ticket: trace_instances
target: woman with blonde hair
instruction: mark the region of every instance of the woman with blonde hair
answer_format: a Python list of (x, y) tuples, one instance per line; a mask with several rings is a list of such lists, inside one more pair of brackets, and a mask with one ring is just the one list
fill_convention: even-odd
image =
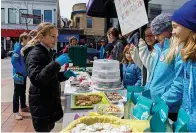
[[(177, 40), (173, 45), (174, 47), (178, 45), (179, 43), (182, 44), (180, 53), (184, 62), (181, 66), (181, 67), (177, 75), (181, 80), (182, 78), (183, 85), (181, 89), (181, 93), (183, 93), (183, 97), (182, 104), (181, 108), (186, 111), (186, 112), (189, 116), (189, 122), (187, 126), (189, 132), (195, 132), (196, 130), (196, 0), (192, 0), (187, 2), (181, 7), (175, 11), (172, 17), (173, 34)], [(170, 53), (170, 57), (168, 54), (168, 61), (171, 61), (172, 55), (175, 55), (172, 53)], [(172, 97), (168, 97), (166, 98), (175, 99), (179, 97), (174, 96)], [(175, 91), (172, 93), (176, 93)]]
[[(142, 46), (143, 48), (139, 50), (139, 54), (141, 59), (146, 59), (145, 63), (144, 64), (149, 72), (150, 72), (150, 76), (148, 81), (146, 85), (145, 84), (145, 89), (150, 90), (152, 100), (156, 100), (156, 97), (161, 97), (167, 104), (169, 108), (169, 112), (168, 116), (171, 120), (175, 121), (177, 118), (177, 114), (179, 109), (181, 105), (182, 94), (181, 91), (182, 84), (181, 79), (180, 79), (175, 75), (177, 74), (181, 64), (182, 64), (182, 61), (179, 55), (178, 51), (175, 56), (170, 63), (167, 63), (166, 59), (167, 55), (170, 50), (171, 44), (172, 38), (171, 40), (172, 33), (171, 14), (165, 13), (163, 13), (154, 18), (152, 22), (151, 23), (151, 27), (152, 33), (155, 37), (155, 39), (159, 42), (154, 45), (154, 48), (151, 52), (148, 48), (147, 45), (143, 45), (142, 40), (140, 40), (139, 44), (139, 48)], [(177, 98), (173, 99), (169, 98), (174, 96)]]
[(63, 117), (63, 113), (60, 96), (61, 98), (60, 82), (64, 81), (68, 79), (72, 76), (76, 76), (71, 70), (60, 72), (61, 67), (66, 63), (72, 62), (71, 61), (67, 54), (60, 55), (58, 58), (54, 59), (52, 53), (51, 47), (52, 49), (56, 44), (57, 39), (58, 35), (58, 30), (56, 26), (50, 23), (41, 23), (38, 27), (37, 32), (37, 36), (30, 41), (27, 46), (22, 49), (22, 52), (24, 56), (28, 76), (31, 82), (29, 92), (29, 104), (30, 112), (32, 116), (33, 125), (36, 132), (49, 132), (54, 128), (56, 120), (57, 121)]

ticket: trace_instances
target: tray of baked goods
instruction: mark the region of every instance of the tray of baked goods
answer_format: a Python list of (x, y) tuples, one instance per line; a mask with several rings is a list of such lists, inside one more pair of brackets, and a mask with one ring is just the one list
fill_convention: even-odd
[(93, 105), (100, 104), (110, 104), (109, 100), (105, 97), (104, 93), (100, 92), (95, 92), (97, 93), (93, 93), (77, 94), (72, 94), (71, 97), (71, 109), (77, 109), (88, 108), (92, 108), (95, 106)]
[(109, 101), (111, 103), (112, 103), (126, 102), (126, 90), (119, 90), (117, 91), (105, 91), (104, 93), (106, 97)]

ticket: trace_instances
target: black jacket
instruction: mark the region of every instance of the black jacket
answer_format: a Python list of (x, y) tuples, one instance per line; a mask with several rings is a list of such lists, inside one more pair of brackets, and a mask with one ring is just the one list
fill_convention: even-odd
[(29, 93), (29, 105), (34, 127), (36, 131), (39, 131), (42, 125), (47, 125), (52, 124), (59, 120), (63, 117), (63, 112), (61, 104), (60, 93), (61, 93), (60, 88), (60, 82), (64, 81), (67, 79), (63, 76), (63, 72), (59, 72), (61, 68), (59, 64), (54, 61), (52, 52), (49, 52), (45, 47), (40, 44), (39, 44), (33, 47), (27, 48), (24, 52), (25, 62), (27, 70), (28, 76), (30, 79), (31, 83)]
[(112, 51), (111, 52), (111, 58), (114, 60), (119, 60), (117, 61), (122, 62), (123, 54), (124, 46), (120, 40), (117, 40), (112, 43), (114, 47)]

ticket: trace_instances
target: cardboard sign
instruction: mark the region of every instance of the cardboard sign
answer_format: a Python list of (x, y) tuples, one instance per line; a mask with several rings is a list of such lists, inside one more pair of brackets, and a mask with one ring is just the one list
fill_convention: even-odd
[(144, 2), (143, 0), (114, 0), (117, 12), (120, 25), (122, 33), (122, 35), (128, 34), (129, 33), (139, 28), (148, 23), (148, 19), (145, 7)]

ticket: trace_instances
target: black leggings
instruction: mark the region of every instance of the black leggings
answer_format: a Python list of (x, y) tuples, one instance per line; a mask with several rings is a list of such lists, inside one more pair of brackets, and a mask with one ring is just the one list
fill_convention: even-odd
[(26, 80), (25, 78), (24, 83), (23, 85), (19, 84), (16, 84), (14, 81), (14, 88), (13, 103), (13, 113), (15, 113), (19, 112), (19, 99), (20, 101), (21, 108), (25, 108), (26, 106)]

